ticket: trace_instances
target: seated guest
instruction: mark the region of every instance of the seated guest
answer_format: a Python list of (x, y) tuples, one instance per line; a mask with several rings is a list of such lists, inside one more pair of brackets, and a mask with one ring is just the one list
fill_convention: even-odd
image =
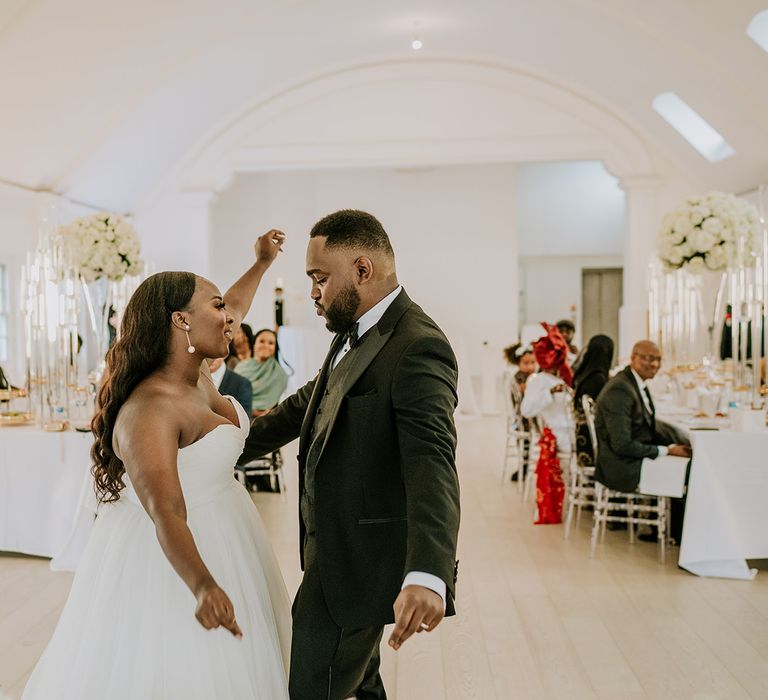
[(235, 332), (234, 336), (230, 344), (230, 354), (226, 360), (227, 368), (233, 370), (238, 363), (243, 360), (250, 359), (253, 357), (253, 351), (254, 337), (252, 329), (248, 323), (242, 323)]
[(517, 370), (513, 376), (520, 390), (520, 395), (524, 394), (527, 379), (539, 370), (531, 347), (518, 343), (503, 349), (504, 355), (508, 363)]
[(554, 324), (560, 333), (568, 346), (568, 364), (572, 369), (579, 353), (577, 346), (572, 342), (575, 335), (575, 325), (571, 320), (563, 319)]
[[(536, 373), (538, 368), (532, 348), (521, 343), (516, 344), (503, 349), (506, 361), (516, 370), (512, 378), (513, 383), (511, 393), (514, 406), (519, 413), (521, 399), (525, 392), (526, 383), (529, 377)], [(511, 477), (511, 481), (517, 481), (521, 473), (525, 474), (527, 470), (530, 445), (529, 439), (525, 438), (522, 443), (522, 459), (520, 469), (514, 472)], [(519, 428), (526, 432), (530, 432), (530, 420), (519, 415)]]
[[(644, 340), (634, 344), (629, 365), (609, 381), (601, 392), (597, 400), (595, 421), (598, 444), (595, 479), (611, 489), (626, 492), (634, 492), (640, 483), (642, 468), (646, 460), (652, 460), (664, 455), (691, 458), (691, 447), (684, 444), (671, 444), (671, 438), (657, 430), (654, 405), (646, 382), (654, 377), (660, 368), (661, 358), (658, 347), (652, 341)], [(671, 522), (672, 536), (679, 541), (682, 525), (680, 502), (673, 500)]]
[(252, 390), (251, 383), (244, 377), (227, 368), (224, 358), (209, 360), (209, 366), (214, 384), (218, 389), (220, 394), (232, 396), (241, 404), (248, 415), (251, 415), (252, 409)]
[(539, 456), (536, 466), (537, 524), (562, 523), (562, 504), (564, 495), (563, 468), (558, 453), (570, 453), (572, 446), (573, 423), (570, 405), (570, 387), (572, 376), (567, 360), (567, 345), (556, 327), (542, 323), (548, 334), (533, 344), (533, 351), (541, 371), (530, 378), (526, 385), (526, 391), (521, 404), (521, 414), (526, 417), (539, 419), (541, 426), (541, 437), (539, 441)]
[(574, 374), (574, 404), (576, 423), (577, 457), (580, 465), (593, 465), (594, 458), (590, 436), (583, 409), (582, 397), (586, 395), (596, 400), (601, 391), (609, 379), (609, 372), (613, 358), (614, 344), (612, 339), (604, 335), (596, 335), (590, 339), (583, 353), (582, 360)]
[(550, 428), (557, 441), (557, 451), (562, 452), (571, 452), (573, 423), (570, 401), (569, 387), (572, 381), (572, 374), (567, 361), (568, 348), (559, 331), (553, 326), (542, 324), (548, 333), (533, 344), (533, 353), (541, 370), (526, 381), (526, 389), (521, 406), (521, 414), (527, 418), (538, 418), (544, 426)]
[(269, 329), (262, 329), (254, 336), (253, 351), (253, 357), (241, 360), (234, 369), (236, 373), (248, 379), (251, 383), (253, 393), (252, 416), (260, 416), (265, 414), (277, 404), (288, 383), (288, 375), (280, 363), (279, 350), (276, 333)]

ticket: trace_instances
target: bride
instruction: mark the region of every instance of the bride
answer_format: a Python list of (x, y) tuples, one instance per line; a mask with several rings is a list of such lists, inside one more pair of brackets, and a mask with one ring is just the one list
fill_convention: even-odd
[(164, 272), (151, 276), (137, 288), (124, 313), (121, 337), (107, 355), (107, 378), (99, 393), (100, 409), (94, 419), (93, 472), (101, 507), (56, 630), (24, 690), (24, 700), (145, 700), (287, 698), (287, 665), (290, 643), (290, 608), (287, 592), (257, 511), (244, 488), (233, 478), (233, 468), (249, 431), (249, 418), (234, 399), (220, 396), (211, 380), (205, 359), (225, 356), (233, 333), (247, 311), (263, 275), (280, 250), (285, 235), (273, 230), (257, 239), (255, 263), (223, 297), (211, 282), (186, 272)]

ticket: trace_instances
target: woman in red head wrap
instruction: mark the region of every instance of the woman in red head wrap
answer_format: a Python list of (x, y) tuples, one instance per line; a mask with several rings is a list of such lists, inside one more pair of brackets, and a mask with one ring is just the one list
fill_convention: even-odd
[(541, 323), (548, 333), (533, 344), (534, 355), (541, 369), (555, 375), (559, 375), (568, 386), (572, 386), (573, 375), (568, 362), (569, 347), (557, 328), (546, 323)]
[(556, 327), (541, 323), (547, 334), (533, 344), (534, 355), (541, 368), (540, 372), (529, 379), (521, 406), (521, 414), (528, 418), (537, 418), (542, 426), (542, 436), (539, 443), (540, 454), (536, 469), (537, 483), (538, 523), (560, 523), (564, 490), (558, 454), (570, 454), (573, 442), (574, 427), (571, 406), (570, 387), (573, 376), (567, 360), (568, 346)]

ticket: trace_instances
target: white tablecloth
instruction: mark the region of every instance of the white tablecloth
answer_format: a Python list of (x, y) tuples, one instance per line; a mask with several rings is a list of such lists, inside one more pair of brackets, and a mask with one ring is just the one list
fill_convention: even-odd
[(48, 433), (34, 427), (0, 427), (0, 551), (16, 552), (52, 558), (51, 568), (58, 570), (74, 570), (87, 540), (95, 515), (91, 505), (96, 500), (90, 496), (90, 449), (93, 439), (91, 434), (72, 431)]
[(768, 558), (768, 433), (747, 433), (722, 431), (690, 431), (693, 454), (679, 561), (680, 566), (698, 575), (743, 579), (752, 578), (757, 571), (748, 568), (745, 558)]

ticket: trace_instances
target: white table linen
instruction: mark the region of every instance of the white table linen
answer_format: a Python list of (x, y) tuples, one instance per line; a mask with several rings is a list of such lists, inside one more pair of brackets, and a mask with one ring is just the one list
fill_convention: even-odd
[(92, 494), (90, 471), (90, 449), (93, 439), (91, 434), (72, 431), (49, 433), (34, 427), (1, 427), (0, 432), (0, 551), (16, 552), (52, 558), (51, 568), (55, 570), (74, 570), (87, 541), (95, 514), (95, 498)]
[(693, 455), (679, 559), (679, 566), (697, 575), (741, 579), (749, 579), (755, 576), (757, 570), (750, 570), (745, 560), (749, 558), (768, 558), (768, 433), (741, 433), (722, 431), (691, 431)]

